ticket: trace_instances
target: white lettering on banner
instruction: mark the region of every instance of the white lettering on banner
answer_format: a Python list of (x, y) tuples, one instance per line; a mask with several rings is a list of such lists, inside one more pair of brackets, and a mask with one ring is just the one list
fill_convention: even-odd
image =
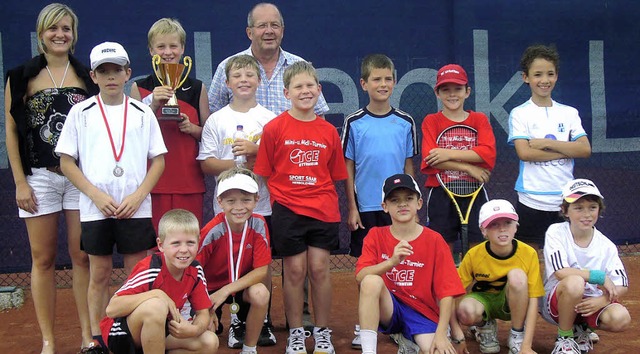
[[(604, 42), (599, 40), (589, 40), (588, 59), (592, 121), (592, 133), (589, 137), (592, 144), (592, 152), (597, 153), (640, 151), (640, 137), (624, 138), (606, 138), (607, 116), (604, 64)], [(475, 96), (475, 107), (470, 108), (493, 117), (504, 130), (508, 130), (508, 113), (504, 106), (522, 85), (521, 72), (517, 71), (491, 100), (491, 77), (489, 69), (489, 35), (487, 30), (473, 30), (473, 80)], [(342, 97), (342, 102), (328, 102), (331, 114), (347, 115), (359, 109), (359, 80), (355, 79), (348, 73), (336, 68), (318, 68), (318, 75), (321, 82), (336, 85)], [(207, 32), (194, 32), (195, 76), (208, 86), (213, 75), (211, 33)], [(391, 105), (403, 109), (400, 104), (402, 95), (406, 88), (413, 84), (425, 84), (433, 88), (436, 81), (437, 70), (430, 68), (415, 68), (399, 78), (391, 99)], [(0, 119), (0, 168), (8, 168), (5, 135), (4, 119)], [(31, 56), (38, 56), (36, 33), (31, 31)], [(2, 49), (2, 33), (0, 33), (0, 78), (5, 82)], [(125, 86), (125, 93), (129, 94), (131, 85), (135, 80), (145, 77), (147, 74), (131, 78)], [(0, 88), (0, 95), (4, 98), (4, 84)], [(4, 113), (4, 100), (0, 100), (0, 108)], [(438, 110), (442, 106), (438, 100)], [(141, 72), (151, 71), (140, 69)]]
[(589, 70), (591, 97), (592, 121), (592, 133), (591, 142), (593, 152), (623, 152), (640, 151), (640, 138), (636, 137), (632, 138), (606, 138), (607, 120), (605, 85), (604, 60), (604, 41), (589, 41)]

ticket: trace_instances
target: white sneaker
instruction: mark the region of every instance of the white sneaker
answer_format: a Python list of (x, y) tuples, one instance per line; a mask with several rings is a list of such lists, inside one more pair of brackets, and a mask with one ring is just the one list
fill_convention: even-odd
[(524, 339), (524, 331), (522, 332), (518, 332), (511, 329), (509, 339), (508, 337), (508, 342), (509, 354), (516, 354), (520, 353), (522, 345), (522, 343)]
[(483, 353), (500, 353), (500, 346), (497, 337), (497, 325), (495, 320), (491, 319), (486, 322), (485, 326), (476, 326), (476, 340), (479, 344), (480, 350)]
[(551, 354), (582, 354), (577, 344), (573, 338), (562, 338), (557, 338), (555, 346)]
[(292, 332), (291, 331), (287, 340), (287, 345), (286, 349), (285, 354), (307, 354), (305, 342), (306, 338), (311, 334), (301, 329), (297, 329)]
[(331, 341), (331, 332), (332, 332), (329, 328), (325, 327), (320, 328), (316, 327), (313, 334), (315, 342), (315, 346), (314, 349), (313, 354), (335, 354), (335, 350), (333, 345)]
[(593, 349), (593, 344), (590, 338), (590, 334), (583, 326), (579, 325), (574, 325), (574, 336), (573, 338), (577, 344), (579, 349), (583, 354)]
[(351, 348), (354, 349), (360, 349), (362, 348), (361, 341), (360, 332), (360, 328), (359, 324), (356, 324), (355, 327), (354, 334), (355, 336), (351, 343)]

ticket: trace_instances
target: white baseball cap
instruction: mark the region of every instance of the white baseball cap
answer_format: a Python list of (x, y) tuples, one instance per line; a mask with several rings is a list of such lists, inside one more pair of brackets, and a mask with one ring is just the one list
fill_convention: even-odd
[(479, 225), (485, 229), (493, 220), (500, 218), (508, 218), (515, 221), (519, 220), (518, 214), (516, 212), (513, 206), (509, 201), (502, 199), (495, 199), (485, 203), (481, 208), (479, 214)]
[(258, 193), (259, 188), (257, 182), (251, 177), (247, 175), (238, 173), (231, 177), (223, 180), (218, 183), (216, 196), (219, 197), (225, 192), (232, 189), (238, 189), (250, 193)]
[(595, 184), (591, 180), (585, 179), (576, 179), (568, 182), (564, 187), (562, 191), (562, 195), (563, 199), (569, 203), (573, 203), (583, 196), (590, 195), (594, 195), (600, 198), (604, 198)]
[(93, 48), (90, 54), (91, 70), (95, 70), (98, 66), (104, 63), (112, 63), (123, 66), (130, 63), (130, 61), (127, 52), (121, 44), (113, 42), (103, 42)]

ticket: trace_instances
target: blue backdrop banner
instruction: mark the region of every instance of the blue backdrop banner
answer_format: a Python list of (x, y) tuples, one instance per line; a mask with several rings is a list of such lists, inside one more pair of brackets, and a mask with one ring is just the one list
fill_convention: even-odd
[[(640, 243), (640, 221), (636, 199), (639, 194), (640, 102), (637, 98), (640, 88), (637, 60), (640, 56), (640, 3), (633, 1), (552, 1), (548, 0), (442, 1), (327, 0), (323, 1), (276, 1), (285, 19), (284, 49), (312, 61), (319, 72), (324, 93), (331, 110), (327, 117), (339, 130), (345, 116), (366, 104), (368, 98), (358, 82), (361, 58), (371, 53), (383, 53), (394, 59), (398, 81), (391, 104), (409, 113), (420, 125), (424, 116), (439, 109), (433, 90), (437, 68), (449, 63), (459, 63), (468, 71), (472, 93), (465, 108), (486, 113), (490, 118), (497, 139), (498, 161), (488, 188), (490, 196), (517, 201), (513, 189), (518, 169), (518, 160), (513, 149), (506, 144), (509, 110), (530, 98), (529, 88), (523, 84), (519, 61), (523, 50), (532, 43), (555, 44), (561, 56), (559, 79), (553, 94), (554, 100), (577, 108), (592, 145), (592, 158), (577, 161), (575, 176), (593, 179), (604, 195), (608, 210), (597, 226), (617, 244)], [(119, 41), (128, 51), (132, 62), (133, 80), (151, 73), (151, 60), (147, 46), (147, 30), (160, 17), (178, 18), (187, 32), (186, 54), (193, 58), (195, 68), (191, 74), (209, 86), (214, 69), (222, 59), (249, 47), (249, 41), (245, 32), (248, 13), (254, 2), (222, 1), (113, 0), (105, 2), (71, 0), (66, 2), (79, 16), (79, 37), (75, 55), (88, 65), (90, 48), (104, 41)], [(0, 123), (0, 217), (3, 226), (0, 232), (0, 272), (26, 271), (30, 268), (29, 248), (24, 222), (17, 217), (14, 186), (6, 155), (4, 124), (3, 118)], [(35, 1), (4, 1), (0, 7), (0, 74), (4, 83), (7, 70), (24, 62), (36, 53), (35, 23), (38, 13), (49, 2)], [(69, 263), (61, 232), (57, 264), (61, 266)], [(343, 224), (341, 231), (341, 252), (347, 252), (349, 235)], [(208, 192), (205, 199), (207, 219), (211, 217), (212, 194)], [(346, 209), (344, 194), (340, 194), (344, 213)]]

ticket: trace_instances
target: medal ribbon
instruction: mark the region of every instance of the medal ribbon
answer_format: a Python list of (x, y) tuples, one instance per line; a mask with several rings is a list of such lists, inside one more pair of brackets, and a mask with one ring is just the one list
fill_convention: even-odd
[(112, 150), (116, 163), (121, 159), (123, 153), (125, 142), (127, 122), (128, 100), (128, 96), (125, 95), (124, 106), (124, 113), (122, 138), (122, 142), (119, 153), (116, 153), (115, 145), (110, 128), (101, 100), (100, 95), (96, 95), (98, 103), (108, 134), (109, 139), (111, 144)]
[[(244, 224), (239, 249), (238, 256), (235, 266), (233, 259), (233, 241), (232, 230), (225, 215), (225, 220), (229, 233), (229, 260), (230, 280), (230, 284), (236, 281), (240, 272), (241, 260), (242, 255), (247, 231), (248, 223), (248, 219)], [(235, 296), (235, 293), (231, 295)]]

